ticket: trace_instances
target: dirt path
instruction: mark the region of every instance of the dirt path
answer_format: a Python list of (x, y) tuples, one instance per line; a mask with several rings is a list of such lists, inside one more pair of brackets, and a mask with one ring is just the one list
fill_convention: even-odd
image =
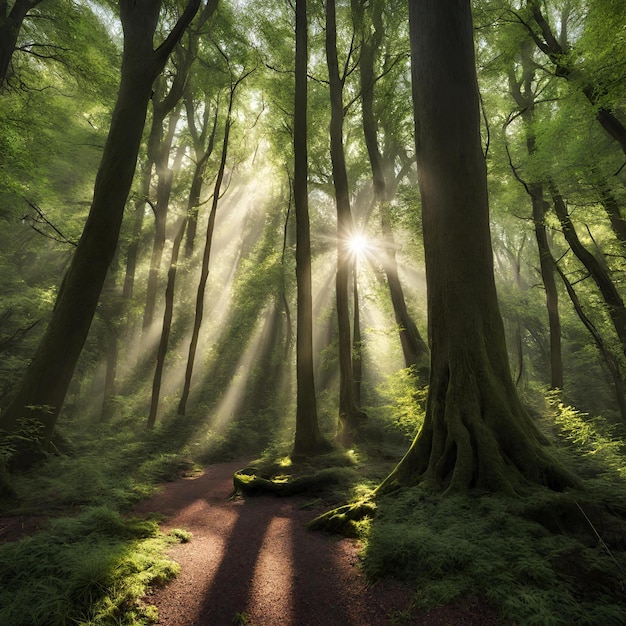
[(230, 500), (233, 472), (246, 465), (244, 461), (211, 466), (198, 478), (179, 480), (166, 485), (163, 492), (134, 509), (137, 515), (158, 512), (167, 516), (163, 529), (183, 528), (193, 533), (193, 541), (173, 547), (171, 555), (181, 566), (180, 576), (146, 600), (159, 608), (160, 624), (172, 626), (230, 626), (238, 615), (246, 614), (248, 621), (256, 626), (376, 626), (390, 623), (390, 617), (405, 609), (410, 599), (410, 592), (398, 586), (386, 585), (367, 586), (357, 566), (357, 544), (351, 540), (333, 538), (306, 530), (305, 524), (320, 512), (301, 508), (307, 500), (300, 498), (281, 499), (271, 496)]
[(304, 525), (322, 511), (305, 508), (307, 498), (279, 498), (272, 496), (230, 500), (233, 473), (246, 465), (246, 460), (210, 466), (201, 476), (168, 483), (160, 494), (136, 507), (134, 513), (141, 515), (156, 512), (167, 516), (162, 529), (182, 528), (194, 534), (191, 542), (174, 546), (170, 554), (181, 566), (181, 573), (174, 581), (145, 599), (158, 608), (161, 626), (228, 626), (246, 623), (255, 626), (372, 626), (416, 624), (422, 626), (501, 626), (497, 613), (477, 599), (467, 599), (458, 604), (439, 607), (427, 613), (407, 612), (412, 594), (407, 588), (391, 583), (367, 586), (358, 566), (358, 545), (354, 540), (333, 538), (306, 530)]

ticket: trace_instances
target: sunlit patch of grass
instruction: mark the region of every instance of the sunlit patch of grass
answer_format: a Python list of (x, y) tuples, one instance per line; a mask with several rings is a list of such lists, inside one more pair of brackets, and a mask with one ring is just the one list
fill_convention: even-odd
[(163, 556), (166, 546), (190, 538), (186, 531), (173, 531), (167, 536), (159, 532), (156, 522), (123, 518), (105, 506), (88, 508), (76, 517), (55, 519), (44, 531), (16, 542), (0, 546), (0, 624), (48, 624), (52, 626), (71, 623), (135, 625), (155, 622), (154, 608), (143, 606), (139, 601), (150, 585), (163, 584), (178, 573), (179, 565)]

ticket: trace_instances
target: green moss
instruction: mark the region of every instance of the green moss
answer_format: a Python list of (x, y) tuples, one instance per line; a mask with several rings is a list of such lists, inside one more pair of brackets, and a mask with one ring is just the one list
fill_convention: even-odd
[[(506, 620), (522, 624), (579, 624), (619, 624), (614, 618), (626, 598), (622, 589), (624, 559), (622, 554), (615, 555), (616, 560), (605, 553), (601, 546), (563, 534), (552, 534), (541, 524), (520, 516), (520, 501), (493, 497), (452, 496), (443, 499), (416, 488), (380, 500), (377, 519), (372, 523), (367, 538), (363, 566), (368, 578), (375, 579), (392, 576), (415, 584), (415, 603), (423, 609), (450, 603), (469, 595), (482, 595), (499, 609)], [(580, 617), (589, 614), (585, 621)]]
[(155, 616), (154, 608), (143, 606), (139, 601), (150, 585), (163, 584), (178, 573), (179, 565), (162, 555), (166, 547), (189, 536), (185, 531), (174, 531), (167, 536), (159, 532), (156, 522), (124, 519), (105, 507), (88, 508), (75, 518), (59, 518), (40, 534), (0, 546), (0, 623), (7, 624), (25, 623), (59, 625), (69, 623), (135, 625), (154, 622)]

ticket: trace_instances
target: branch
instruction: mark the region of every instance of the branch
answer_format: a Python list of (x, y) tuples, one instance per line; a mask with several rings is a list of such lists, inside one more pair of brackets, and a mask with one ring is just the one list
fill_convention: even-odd
[(25, 327), (19, 328), (14, 331), (12, 335), (0, 341), (0, 353), (5, 351), (11, 344), (16, 342), (38, 324), (41, 320), (39, 319)]
[(185, 30), (192, 20), (200, 7), (200, 0), (189, 0), (187, 5), (181, 16), (168, 36), (154, 52), (155, 68), (157, 75), (162, 70), (171, 52), (182, 36)]
[[(77, 242), (65, 236), (65, 234), (49, 220), (41, 208), (33, 202), (24, 197), (23, 196), (24, 201), (35, 211), (36, 216), (26, 215), (21, 219), (28, 221), (33, 230), (44, 236), (57, 242), (71, 245), (75, 247), (77, 246)], [(51, 235), (37, 228), (35, 224), (44, 224), (53, 230), (58, 236)]]

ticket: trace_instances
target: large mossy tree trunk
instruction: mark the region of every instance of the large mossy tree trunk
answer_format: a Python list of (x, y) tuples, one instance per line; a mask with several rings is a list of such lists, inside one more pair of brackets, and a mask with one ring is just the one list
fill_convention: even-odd
[(296, 225), (297, 324), (296, 357), (297, 390), (296, 427), (292, 457), (300, 457), (315, 454), (323, 448), (325, 443), (319, 430), (314, 379), (313, 348), (312, 286), (311, 271), (310, 230), (308, 202), (307, 93), (308, 37), (307, 26), (307, 0), (296, 0), (295, 34), (296, 38), (295, 57), (294, 143), (294, 180), (293, 185)]
[(409, 5), (413, 87), (419, 184), (422, 203), (431, 351), (431, 371), (425, 421), (408, 452), (378, 490), (382, 492), (396, 485), (422, 482), (447, 492), (477, 488), (516, 494), (531, 482), (560, 490), (576, 481), (549, 456), (544, 440), (520, 402), (512, 379), (507, 356), (503, 324), (497, 303), (490, 235), (485, 161), (481, 150), (479, 108), (470, 0), (411, 0)]
[(153, 82), (163, 68), (172, 49), (199, 8), (200, 0), (190, 0), (183, 14), (163, 43), (155, 50), (152, 45), (161, 7), (161, 0), (120, 0), (120, 13), (124, 34), (124, 49), (122, 59), (121, 82), (108, 136), (95, 183), (92, 205), (82, 235), (60, 289), (52, 316), (41, 342), (15, 396), (0, 416), (0, 428), (14, 430), (20, 418), (33, 418), (43, 423), (43, 441), (49, 441), (94, 315), (109, 266), (115, 253), (125, 205), (133, 178)]

